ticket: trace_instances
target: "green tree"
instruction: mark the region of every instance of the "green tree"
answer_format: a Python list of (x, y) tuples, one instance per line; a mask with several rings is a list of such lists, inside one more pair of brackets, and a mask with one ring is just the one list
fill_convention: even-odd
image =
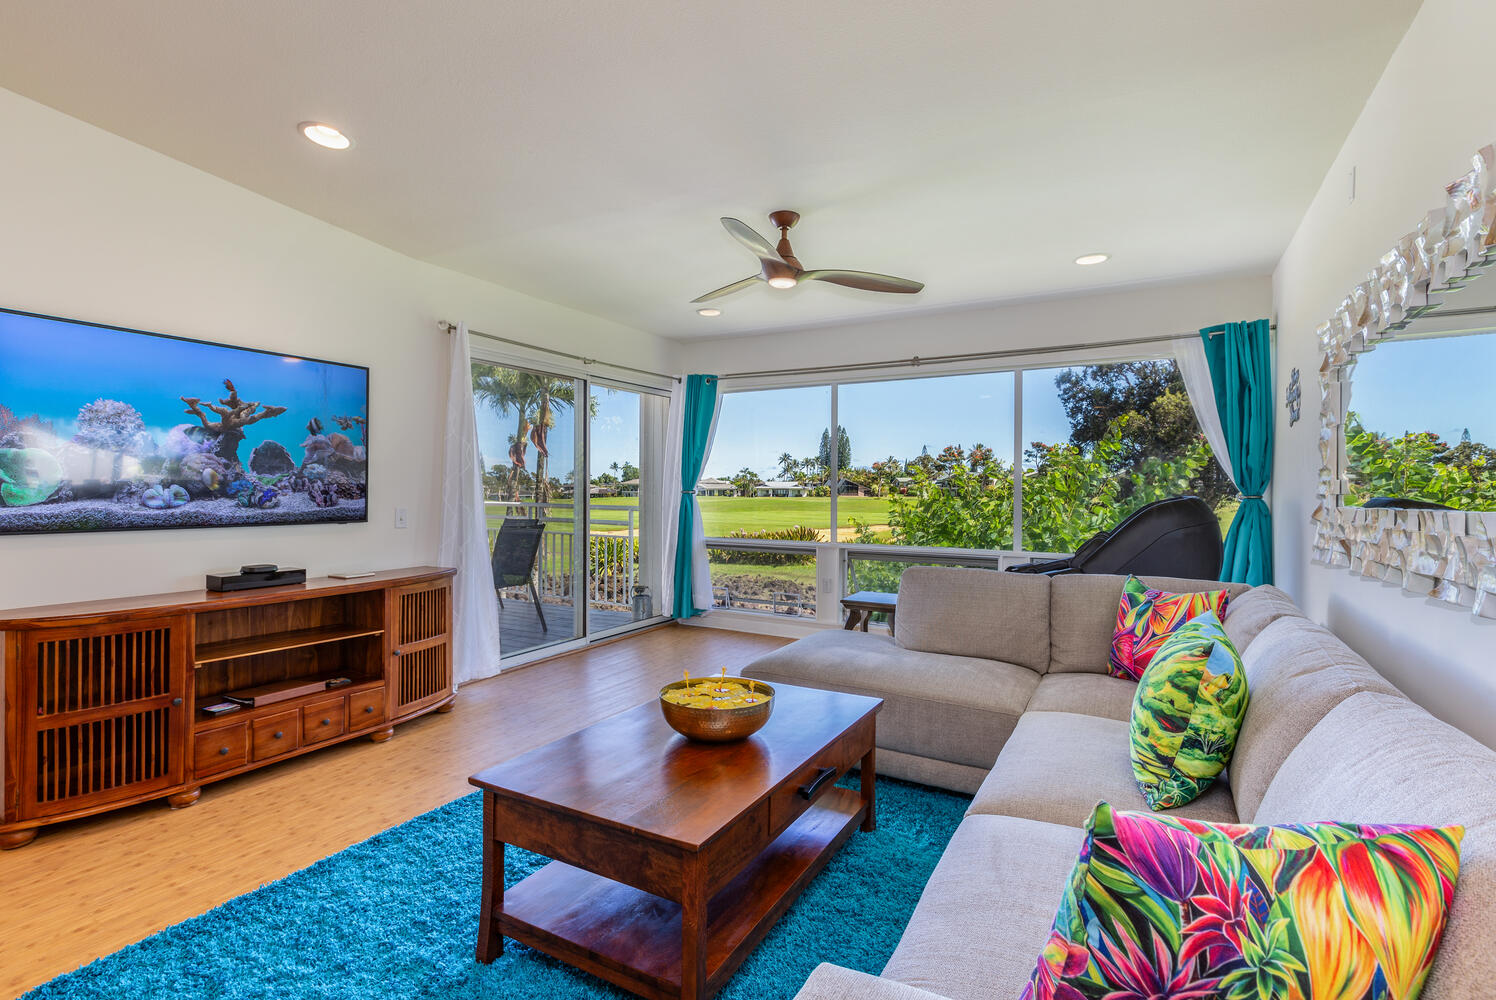
[[(837, 464), (838, 472), (850, 468), (852, 464), (852, 454), (849, 436), (845, 428), (838, 424), (837, 429)], [(831, 446), (830, 429), (823, 430), (816, 460), (822, 470), (829, 469), (831, 465), (830, 450)]]
[(764, 482), (751, 468), (745, 467), (728, 480), (733, 485), (739, 496), (747, 497), (753, 495), (754, 488)]
[(1486, 445), (1463, 439), (1452, 447), (1434, 432), (1407, 432), (1396, 438), (1366, 428), (1359, 414), (1352, 410), (1347, 414), (1345, 437), (1350, 485), (1347, 500), (1355, 506), (1377, 497), (1421, 500), (1468, 510), (1496, 510), (1496, 451)]

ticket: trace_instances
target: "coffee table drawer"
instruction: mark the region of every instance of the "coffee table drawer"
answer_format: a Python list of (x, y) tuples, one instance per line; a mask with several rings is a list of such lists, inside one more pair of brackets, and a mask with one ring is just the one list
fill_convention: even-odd
[(847, 752), (838, 744), (799, 770), (791, 780), (779, 786), (770, 796), (770, 830), (775, 834), (787, 827), (818, 799), (827, 792), (854, 762), (857, 758), (845, 759)]

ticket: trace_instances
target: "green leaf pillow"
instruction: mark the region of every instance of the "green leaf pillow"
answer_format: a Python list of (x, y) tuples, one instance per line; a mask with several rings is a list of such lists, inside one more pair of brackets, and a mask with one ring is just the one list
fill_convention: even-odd
[(1149, 806), (1156, 810), (1178, 807), (1199, 797), (1228, 764), (1248, 703), (1247, 683), (1241, 659), (1214, 612), (1209, 610), (1177, 627), (1162, 644), (1139, 680), (1132, 707), (1130, 726), (1130, 754), (1134, 776)]

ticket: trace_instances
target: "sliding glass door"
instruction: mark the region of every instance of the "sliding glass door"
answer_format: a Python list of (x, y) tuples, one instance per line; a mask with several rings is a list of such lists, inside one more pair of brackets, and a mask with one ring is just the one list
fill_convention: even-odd
[(505, 658), (630, 627), (650, 616), (660, 577), (655, 519), (660, 479), (657, 455), (663, 437), (666, 403), (662, 395), (550, 372), (479, 361), (472, 368), (495, 599), (499, 603), (501, 651)]
[(651, 515), (658, 507), (662, 476), (658, 453), (668, 406), (664, 396), (615, 385), (591, 383), (587, 448), (589, 475), (586, 629), (591, 636), (614, 631), (658, 614), (658, 585), (661, 547), (657, 543), (658, 526)]

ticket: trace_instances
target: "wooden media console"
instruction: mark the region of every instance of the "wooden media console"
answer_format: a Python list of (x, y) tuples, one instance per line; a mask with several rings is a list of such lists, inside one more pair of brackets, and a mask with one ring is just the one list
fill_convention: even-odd
[[(388, 740), (395, 725), (427, 712), (448, 710), (453, 698), (450, 644), (452, 570), (421, 566), (354, 580), (314, 579), (301, 584), (227, 593), (199, 591), (0, 611), (0, 672), (3, 676), (3, 799), (0, 803), (0, 850), (27, 844), (42, 826), (165, 796), (175, 809), (194, 803), (203, 784), (356, 737)], [(253, 703), (215, 717), (202, 710), (232, 695)]]

